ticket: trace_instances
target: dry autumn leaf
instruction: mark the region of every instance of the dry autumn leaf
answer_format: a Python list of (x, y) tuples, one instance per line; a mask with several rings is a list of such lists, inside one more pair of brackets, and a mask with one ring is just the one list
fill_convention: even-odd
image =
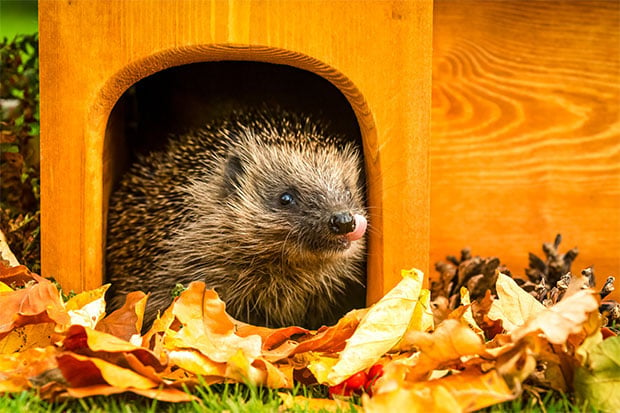
[(551, 307), (535, 313), (533, 317), (526, 323), (520, 327), (513, 330), (511, 334), (512, 338), (515, 342), (527, 335), (538, 331), (542, 332), (550, 343), (555, 344), (564, 344), (567, 340), (569, 335), (579, 333), (588, 319), (590, 313), (598, 309), (598, 301), (594, 296), (594, 290), (581, 290)]
[(245, 337), (241, 337), (235, 334), (234, 324), (225, 312), (225, 305), (219, 298), (215, 291), (206, 289), (204, 283), (198, 282), (192, 282), (189, 286), (173, 304), (172, 312), (183, 326), (179, 331), (167, 330), (164, 337), (165, 347), (170, 350), (189, 348), (197, 350), (215, 362), (227, 362), (240, 351), (250, 360), (256, 359), (261, 353), (262, 344), (260, 336), (252, 335)]
[(424, 276), (421, 271), (414, 269), (410, 271), (402, 271), (403, 279), (368, 311), (347, 343), (338, 360), (327, 377), (327, 384), (332, 385), (338, 384), (352, 375), (373, 365), (384, 354), (392, 348), (400, 341), (410, 325), (415, 308), (419, 298)]
[(6, 354), (0, 355), (0, 393), (26, 391), (34, 386), (32, 382), (36, 382), (38, 377), (57, 368), (56, 356), (58, 352), (56, 348), (51, 346), (46, 346), (39, 348), (33, 348), (12, 354)]
[(459, 362), (463, 356), (471, 356), (480, 354), (485, 348), (481, 338), (465, 324), (453, 319), (447, 319), (442, 322), (433, 333), (418, 332), (410, 331), (402, 340), (408, 347), (418, 349), (417, 357), (407, 374), (409, 380), (419, 380), (427, 376), (432, 371), (436, 369), (442, 369)]
[[(452, 374), (439, 379), (413, 383), (403, 381), (391, 391), (379, 393), (373, 398), (364, 397), (363, 404), (366, 411), (380, 411), (385, 412), (390, 411), (434, 411), (471, 412), (501, 402), (513, 399), (514, 395), (505, 382), (497, 372), (493, 370), (487, 373), (473, 370)], [(432, 397), (440, 397), (440, 400), (428, 399)]]
[(97, 330), (107, 333), (128, 341), (133, 337), (139, 334), (142, 328), (144, 313), (148, 296), (142, 292), (132, 292), (127, 295), (126, 300), (123, 306), (107, 316), (95, 326)]
[(48, 280), (34, 274), (31, 274), (35, 283), (29, 285), (25, 288), (12, 291), (0, 292), (0, 302), (2, 302), (3, 310), (0, 314), (0, 338), (5, 336), (14, 329), (28, 324), (47, 323), (56, 323), (62, 325), (66, 325), (70, 323), (70, 317), (65, 309), (59, 293), (55, 285)]
[(492, 320), (501, 320), (503, 324), (504, 329), (509, 332), (522, 325), (530, 318), (545, 309), (543, 305), (519, 286), (512, 278), (500, 273), (497, 280), (496, 285), (497, 294), (499, 298), (493, 302), (487, 316)]
[(8, 286), (15, 285), (19, 286), (23, 286), (34, 279), (33, 277), (34, 273), (31, 272), (26, 266), (22, 265), (11, 267), (4, 265), (0, 259), (0, 281)]
[(71, 325), (80, 325), (93, 328), (98, 324), (105, 314), (105, 301), (104, 296), (110, 285), (105, 285), (96, 289), (83, 292), (72, 297), (65, 303), (65, 307), (71, 319), (70, 322)]

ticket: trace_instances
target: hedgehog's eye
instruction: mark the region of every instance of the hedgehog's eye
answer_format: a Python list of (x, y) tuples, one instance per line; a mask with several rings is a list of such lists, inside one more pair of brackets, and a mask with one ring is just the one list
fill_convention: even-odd
[(285, 206), (291, 205), (295, 203), (295, 199), (291, 193), (285, 192), (280, 195), (279, 200), (280, 205)]
[(349, 188), (347, 187), (346, 186), (344, 193), (345, 191), (345, 196), (349, 199), (353, 198), (352, 197), (352, 194)]

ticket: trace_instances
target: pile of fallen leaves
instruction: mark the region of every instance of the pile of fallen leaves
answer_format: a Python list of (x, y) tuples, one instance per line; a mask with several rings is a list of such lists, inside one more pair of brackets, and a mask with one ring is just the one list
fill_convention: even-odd
[(0, 269), (0, 391), (9, 393), (35, 388), (43, 398), (53, 400), (128, 392), (165, 401), (192, 401), (191, 388), (199, 383), (238, 382), (290, 390), (296, 382), (305, 384), (320, 383), (329, 386), (332, 399), (312, 399), (281, 392), (284, 407), (305, 402), (316, 408), (346, 406), (348, 397), (356, 397), (364, 411), (472, 411), (519, 396), (525, 385), (576, 393), (579, 400), (604, 411), (620, 410), (620, 395), (615, 390), (620, 380), (620, 338), (602, 326), (597, 292), (583, 288), (583, 280), (574, 277), (560, 301), (547, 308), (499, 271), (494, 285), (495, 299), (488, 290), (481, 299), (472, 302), (467, 288), (460, 288), (460, 305), (440, 319), (431, 312), (430, 291), (423, 288), (423, 275), (419, 270), (403, 271), (403, 280), (374, 306), (345, 314), (336, 325), (311, 331), (298, 327), (274, 329), (252, 326), (234, 320), (225, 313), (225, 306), (213, 290), (206, 289), (203, 283), (193, 282), (158, 319), (146, 333), (141, 335), (143, 310), (148, 297), (139, 291), (129, 295), (123, 308), (105, 316), (104, 287), (78, 294), (64, 302), (55, 284), (20, 267)]

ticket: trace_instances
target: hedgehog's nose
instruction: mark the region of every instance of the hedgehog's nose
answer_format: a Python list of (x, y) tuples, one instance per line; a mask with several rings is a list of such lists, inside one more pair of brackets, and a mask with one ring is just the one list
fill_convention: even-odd
[(347, 234), (351, 232), (355, 229), (355, 220), (352, 214), (348, 212), (342, 212), (333, 214), (330, 219), (330, 229), (336, 234), (342, 235)]

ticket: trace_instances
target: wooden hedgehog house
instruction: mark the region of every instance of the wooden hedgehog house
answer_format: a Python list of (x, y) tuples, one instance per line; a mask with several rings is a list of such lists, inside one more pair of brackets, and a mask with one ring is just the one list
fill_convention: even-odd
[[(429, 203), (428, 152), (430, 121), (432, 5), (431, 0), (342, 2), (326, 1), (156, 0), (127, 1), (41, 0), (39, 4), (41, 92), (42, 273), (56, 278), (65, 289), (79, 291), (103, 284), (107, 204), (113, 185), (127, 164), (128, 146), (187, 125), (200, 122), (230, 92), (243, 97), (249, 86), (264, 85), (250, 91), (254, 94), (276, 89), (291, 100), (307, 101), (327, 108), (330, 114), (349, 113), (359, 129), (364, 154), (370, 227), (369, 234), (367, 300), (370, 305), (400, 280), (400, 270), (414, 266), (427, 271), (429, 256)], [(219, 97), (204, 102), (215, 88)]]

